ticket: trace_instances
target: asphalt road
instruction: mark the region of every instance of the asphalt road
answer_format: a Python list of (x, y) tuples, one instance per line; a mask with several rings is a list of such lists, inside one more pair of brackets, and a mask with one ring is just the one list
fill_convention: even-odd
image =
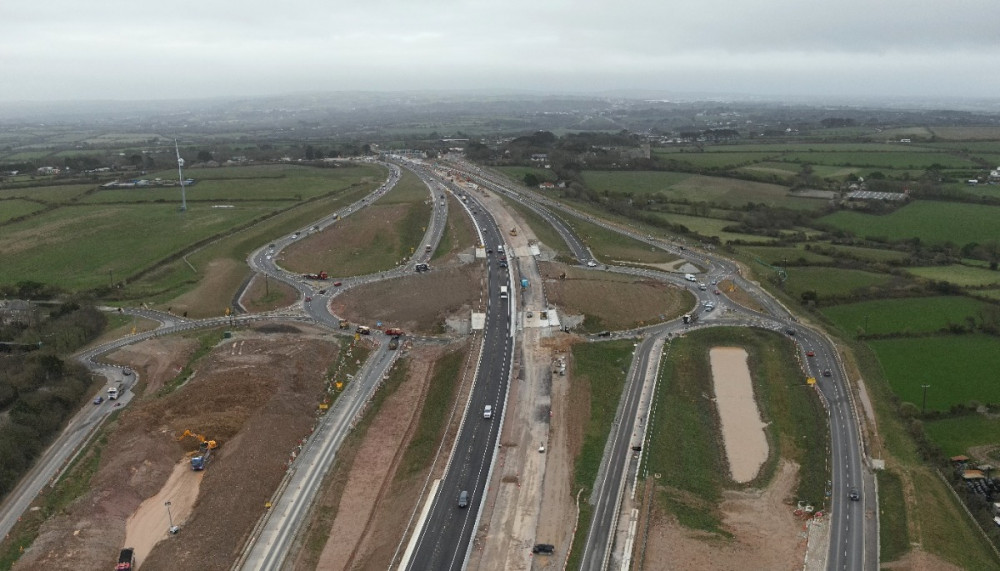
[[(476, 204), (474, 219), (481, 232), (486, 248), (494, 251), (488, 255), (488, 297), (483, 349), (466, 411), (443, 479), (437, 490), (430, 512), (419, 532), (418, 543), (406, 568), (414, 570), (454, 570), (463, 568), (469, 553), (486, 494), (504, 415), (513, 352), (512, 319), (513, 290), (509, 299), (501, 299), (498, 292), (501, 285), (511, 286), (509, 271), (497, 267), (497, 245), (503, 244), (502, 233), (491, 215), (480, 204)], [(469, 493), (469, 505), (463, 508), (458, 507), (458, 497), (463, 490)], [(484, 405), (493, 406), (493, 417), (485, 420), (483, 413)]]
[[(833, 343), (824, 335), (800, 325), (787, 309), (756, 284), (743, 279), (736, 264), (713, 253), (693, 250), (684, 245), (663, 241), (622, 226), (597, 219), (534, 192), (510, 188), (509, 181), (467, 163), (452, 163), (480, 184), (509, 196), (513, 195), (551, 223), (555, 216), (542, 214), (549, 209), (559, 210), (677, 255), (704, 269), (703, 281), (729, 279), (751, 294), (764, 310), (762, 314), (731, 304), (727, 308), (723, 297), (714, 297), (714, 286), (702, 291), (679, 276), (664, 272), (607, 266), (602, 269), (660, 279), (689, 289), (699, 301), (695, 309), (701, 318), (697, 326), (762, 326), (778, 331), (794, 329), (806, 372), (818, 380), (817, 386), (829, 412), (831, 462), (830, 501), (830, 546), (827, 569), (877, 569), (877, 525), (865, 526), (866, 512), (877, 512), (877, 500), (873, 482), (864, 465), (857, 419), (851, 396), (844, 386), (846, 375)], [(584, 550), (583, 569), (604, 569), (613, 543), (620, 495), (612, 492), (621, 489), (629, 461), (630, 434), (624, 434), (634, 418), (633, 401), (638, 402), (638, 394), (632, 392), (633, 378), (630, 372), (629, 387), (624, 393), (626, 414), (612, 432), (613, 444), (602, 461), (602, 482), (596, 483), (594, 515)], [(642, 332), (649, 336), (636, 353), (631, 369), (644, 371), (650, 355), (641, 349), (655, 335), (681, 332), (685, 326), (675, 322), (647, 328)], [(582, 243), (561, 219), (557, 229), (575, 253)], [(710, 300), (722, 306), (716, 311), (703, 313), (703, 304)], [(849, 500), (850, 490), (858, 490), (859, 501)], [(822, 376), (828, 369), (830, 377)]]

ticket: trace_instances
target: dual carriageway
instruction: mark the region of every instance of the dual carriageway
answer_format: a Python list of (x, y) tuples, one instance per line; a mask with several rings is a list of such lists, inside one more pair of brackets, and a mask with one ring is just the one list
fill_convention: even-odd
[[(766, 327), (780, 332), (793, 327), (803, 356), (810, 351), (816, 356), (802, 359), (814, 378), (829, 412), (831, 440), (831, 522), (827, 569), (873, 569), (877, 567), (877, 521), (865, 517), (866, 510), (876, 511), (874, 481), (864, 462), (855, 409), (842, 363), (830, 339), (796, 322), (787, 310), (753, 283), (741, 278), (736, 264), (707, 252), (697, 252), (597, 219), (523, 188), (512, 188), (508, 181), (466, 162), (445, 165), (473, 180), (476, 184), (527, 206), (554, 227), (582, 267), (598, 265), (594, 256), (565, 221), (565, 217), (578, 217), (662, 249), (702, 267), (710, 280), (732, 279), (765, 309), (761, 314), (733, 304), (701, 321), (696, 327), (719, 325)], [(503, 422), (516, 339), (516, 287), (510, 287), (512, 298), (502, 301), (497, 294), (501, 285), (513, 285), (513, 274), (488, 263), (486, 325), (481, 338), (480, 362), (461, 426), (444, 475), (418, 525), (400, 567), (410, 569), (463, 569), (472, 549), (496, 455), (497, 443)], [(239, 564), (241, 569), (278, 569), (342, 440), (396, 357), (381, 344), (373, 353), (352, 390), (338, 399), (291, 469), (268, 514), (261, 521)], [(602, 462), (601, 477), (593, 495), (594, 517), (584, 547), (583, 569), (605, 569), (612, 563), (618, 516), (629, 473), (635, 475), (639, 457), (630, 450), (636, 431), (645, 429), (635, 422), (650, 363), (658, 362), (663, 341), (690, 329), (679, 320), (627, 333), (641, 337), (630, 370), (617, 422)], [(116, 348), (151, 337), (189, 329), (270, 319), (303, 318), (337, 331), (340, 320), (328, 312), (329, 301), (344, 290), (381, 280), (400, 278), (413, 272), (414, 264), (429, 261), (430, 254), (419, 249), (410, 264), (374, 275), (340, 278), (342, 287), (329, 287), (333, 280), (315, 283), (284, 271), (273, 261), (282, 248), (301, 238), (299, 232), (256, 250), (247, 261), (254, 270), (293, 285), (304, 299), (302, 316), (283, 311), (255, 316), (243, 315), (196, 321), (146, 311), (163, 324), (160, 329), (120, 339), (79, 356), (97, 372), (114, 375), (115, 371), (98, 364), (93, 359)], [(434, 209), (422, 244), (438, 245), (448, 216), (443, 192), (464, 193), (472, 202), (463, 206), (474, 222), (483, 246), (503, 245), (503, 233), (483, 203), (423, 163), (399, 163), (418, 175), (428, 187)], [(83, 444), (100, 421), (104, 408), (83, 409), (36, 467), (49, 465), (43, 478), (25, 478), (43, 482), (53, 478), (70, 453)], [(387, 193), (400, 178), (400, 165), (385, 162), (391, 173), (385, 183), (365, 198), (316, 222), (302, 233), (321, 231)], [(701, 304), (714, 296), (692, 287), (677, 274), (601, 264), (601, 270), (643, 275), (691, 289)], [(39, 490), (18, 489), (0, 510), (0, 525), (8, 525), (12, 515), (19, 515)], [(465, 510), (455, 507), (459, 492), (468, 490), (471, 504)], [(481, 403), (493, 403), (494, 419), (483, 423)], [(861, 501), (848, 501), (847, 490), (861, 489)], [(833, 371), (830, 377), (820, 376), (823, 368)]]

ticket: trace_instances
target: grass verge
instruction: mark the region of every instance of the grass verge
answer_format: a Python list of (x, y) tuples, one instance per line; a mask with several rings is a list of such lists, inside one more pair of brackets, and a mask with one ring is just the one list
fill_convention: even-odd
[(436, 363), (417, 425), (394, 478), (394, 482), (398, 483), (427, 468), (434, 458), (435, 452), (444, 432), (461, 374), (462, 367), (467, 357), (468, 349), (455, 351), (444, 356)]
[(572, 550), (569, 557), (567, 568), (578, 568), (581, 562), (584, 542), (591, 524), (592, 507), (587, 498), (589, 491), (593, 490), (597, 477), (605, 446), (624, 386), (624, 382), (632, 359), (633, 347), (632, 339), (605, 343), (577, 344), (572, 348), (572, 373), (570, 377), (570, 390), (589, 394), (589, 419), (584, 429), (582, 448), (574, 462), (574, 476), (572, 493), (575, 497), (579, 490), (585, 490), (580, 503), (580, 515)]
[(876, 473), (878, 481), (879, 501), (880, 548), (883, 561), (891, 561), (901, 558), (910, 548), (910, 539), (908, 534), (906, 510), (902, 479), (893, 471), (880, 471)]

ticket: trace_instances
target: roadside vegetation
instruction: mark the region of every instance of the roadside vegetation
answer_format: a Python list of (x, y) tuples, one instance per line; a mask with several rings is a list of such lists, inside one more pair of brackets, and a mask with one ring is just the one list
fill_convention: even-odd
[(634, 349), (632, 339), (602, 343), (577, 344), (572, 347), (570, 390), (589, 395), (589, 412), (583, 434), (582, 446), (574, 461), (574, 468), (572, 492), (574, 497), (582, 490), (579, 502), (580, 514), (572, 550), (569, 556), (567, 568), (578, 568), (583, 550), (583, 544), (591, 524), (592, 508), (588, 498), (594, 489), (604, 449), (616, 412)]
[[(60, 431), (69, 417), (88, 402), (88, 397), (99, 384), (85, 368), (66, 356), (95, 338), (106, 328), (107, 318), (89, 302), (82, 300), (69, 300), (52, 305), (28, 304), (20, 317), (0, 325), (0, 433), (0, 500), (6, 496), (45, 448)], [(40, 288), (29, 288), (39, 297), (45, 294)], [(23, 284), (19, 293), (24, 294), (28, 284)]]

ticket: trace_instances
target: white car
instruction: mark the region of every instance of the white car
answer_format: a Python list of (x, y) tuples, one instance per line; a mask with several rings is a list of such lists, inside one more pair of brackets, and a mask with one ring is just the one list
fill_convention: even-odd
[(492, 406), (490, 405), (485, 405), (483, 415), (484, 419), (491, 419), (492, 415)]
[(587, 266), (593, 268), (597, 266), (597, 263), (593, 260), (591, 260), (587, 262)]

